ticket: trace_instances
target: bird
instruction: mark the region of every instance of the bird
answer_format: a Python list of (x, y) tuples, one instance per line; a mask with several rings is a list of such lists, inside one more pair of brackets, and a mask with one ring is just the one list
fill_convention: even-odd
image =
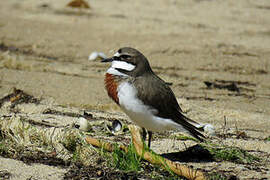
[(204, 131), (201, 125), (195, 121), (185, 116), (176, 99), (175, 95), (167, 83), (154, 73), (147, 58), (139, 51), (130, 47), (122, 47), (112, 57), (104, 59), (100, 62), (107, 63), (111, 62), (111, 65), (106, 72), (104, 82), (108, 95), (124, 112), (133, 122), (142, 128), (142, 137), (145, 142), (148, 133), (148, 146), (150, 149), (152, 134), (154, 132), (163, 132), (169, 130), (177, 130), (188, 134), (194, 137), (200, 141), (204, 141), (205, 137), (200, 131)]

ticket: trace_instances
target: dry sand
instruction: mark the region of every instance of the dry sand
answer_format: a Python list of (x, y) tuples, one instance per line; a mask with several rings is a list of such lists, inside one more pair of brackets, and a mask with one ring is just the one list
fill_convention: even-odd
[[(226, 129), (244, 131), (250, 139), (246, 140), (231, 138), (224, 140), (225, 144), (237, 146), (247, 150), (263, 151), (270, 154), (270, 142), (262, 140), (270, 136), (270, 1), (266, 0), (255, 1), (249, 0), (218, 0), (214, 1), (206, 0), (194, 0), (190, 1), (174, 0), (124, 1), (120, 0), (100, 1), (90, 1), (91, 10), (72, 10), (66, 7), (68, 1), (38, 0), (21, 1), (17, 0), (1, 1), (0, 15), (0, 96), (4, 97), (15, 87), (35, 96), (45, 98), (51, 98), (61, 105), (77, 107), (79, 109), (94, 109), (115, 112), (120, 111), (107, 96), (103, 84), (104, 73), (109, 66), (99, 62), (87, 60), (90, 53), (94, 51), (100, 51), (109, 56), (120, 47), (129, 46), (139, 49), (148, 58), (153, 69), (165, 81), (173, 83), (172, 88), (181, 106), (190, 118), (205, 123), (212, 123), (220, 133), (223, 129), (225, 116), (227, 120)], [(225, 89), (207, 89), (203, 81), (217, 82), (234, 80), (241, 93)], [(253, 179), (270, 178), (269, 163), (263, 173), (258, 173), (254, 170), (239, 170), (239, 178), (248, 178)], [(21, 162), (1, 158), (0, 170), (7, 169)], [(165, 148), (161, 150), (157, 138), (152, 147), (158, 152), (167, 152), (171, 145), (161, 145)], [(52, 179), (46, 174), (35, 176), (40, 170), (34, 171), (31, 177), (42, 179)], [(198, 166), (213, 168), (220, 165), (210, 163)], [(27, 174), (29, 166), (19, 165)], [(19, 179), (27, 179), (28, 175), (22, 175)], [(56, 170), (52, 172), (62, 174), (62, 170)], [(226, 164), (227, 169), (235, 166)], [(34, 168), (44, 168), (40, 165)], [(54, 175), (54, 180), (59, 175)]]

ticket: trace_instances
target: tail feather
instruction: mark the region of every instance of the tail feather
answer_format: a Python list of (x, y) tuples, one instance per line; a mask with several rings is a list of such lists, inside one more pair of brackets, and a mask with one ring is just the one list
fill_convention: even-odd
[(197, 122), (183, 115), (182, 116), (184, 120), (185, 120), (192, 125), (198, 130), (202, 132), (204, 131), (204, 125)]
[(189, 133), (191, 135), (197, 139), (202, 142), (204, 141), (205, 137), (201, 132), (205, 131), (204, 130), (203, 125), (202, 125), (198, 123), (193, 120), (190, 119), (185, 116), (180, 112), (179, 112), (177, 117), (176, 122), (184, 127)]

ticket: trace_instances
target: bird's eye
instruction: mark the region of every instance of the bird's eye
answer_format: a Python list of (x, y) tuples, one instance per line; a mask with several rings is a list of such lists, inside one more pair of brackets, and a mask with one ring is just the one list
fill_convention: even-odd
[(119, 57), (122, 59), (127, 59), (131, 57), (130, 55), (124, 55), (126, 54), (122, 55)]
[(120, 60), (120, 57), (116, 56), (113, 56), (113, 60)]

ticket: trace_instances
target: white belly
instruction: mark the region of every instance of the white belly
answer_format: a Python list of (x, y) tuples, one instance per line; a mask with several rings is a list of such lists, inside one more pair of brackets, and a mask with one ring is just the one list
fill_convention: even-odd
[(185, 129), (180, 125), (169, 119), (162, 118), (155, 116), (158, 112), (158, 110), (144, 104), (143, 103), (142, 101), (137, 98), (137, 91), (135, 87), (131, 84), (127, 82), (122, 82), (118, 87), (118, 93), (119, 103), (124, 112), (129, 116), (131, 120), (141, 127), (143, 127), (150, 131), (157, 132), (174, 129), (179, 129), (185, 131)]

